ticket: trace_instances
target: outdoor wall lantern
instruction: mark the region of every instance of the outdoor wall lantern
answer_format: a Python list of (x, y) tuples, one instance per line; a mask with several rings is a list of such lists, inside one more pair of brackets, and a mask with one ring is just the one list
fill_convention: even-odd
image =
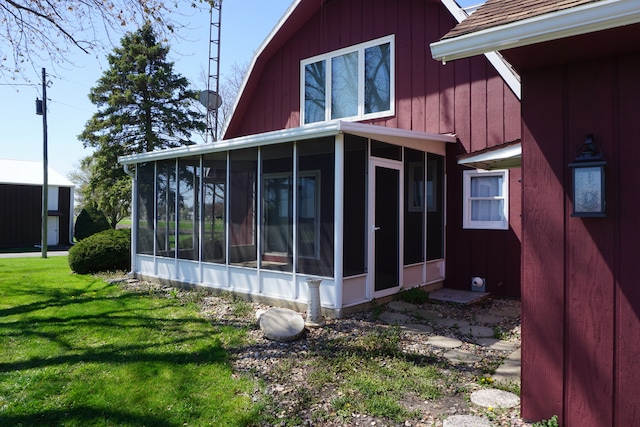
[(606, 162), (599, 148), (595, 145), (593, 134), (588, 134), (584, 143), (577, 149), (575, 161), (567, 165), (572, 168), (573, 182), (573, 191), (572, 195), (573, 207), (572, 217), (606, 217), (605, 204), (605, 170)]

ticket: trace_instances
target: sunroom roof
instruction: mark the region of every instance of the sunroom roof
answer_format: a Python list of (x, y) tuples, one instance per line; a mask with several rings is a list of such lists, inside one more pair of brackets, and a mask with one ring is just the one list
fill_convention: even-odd
[(209, 144), (194, 145), (118, 157), (119, 164), (127, 165), (145, 162), (191, 156), (215, 152), (247, 148), (322, 137), (333, 136), (344, 133), (370, 138), (385, 142), (402, 145), (420, 142), (455, 143), (457, 138), (451, 134), (438, 134), (408, 130), (354, 122), (334, 121), (300, 127), (280, 130), (219, 141)]
[(511, 143), (507, 143), (500, 146), (485, 150), (484, 151), (458, 157), (458, 164), (485, 170), (506, 169), (521, 166), (521, 157), (522, 149), (520, 139)]

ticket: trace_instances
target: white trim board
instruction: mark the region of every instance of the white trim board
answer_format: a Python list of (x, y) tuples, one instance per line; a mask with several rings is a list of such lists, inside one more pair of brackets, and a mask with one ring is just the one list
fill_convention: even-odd
[(123, 165), (151, 161), (170, 159), (179, 157), (194, 156), (207, 153), (253, 147), (329, 136), (334, 136), (341, 133), (345, 133), (378, 139), (385, 142), (392, 140), (400, 142), (405, 141), (430, 141), (438, 143), (454, 143), (458, 140), (454, 135), (446, 134), (435, 134), (354, 122), (332, 121), (275, 131), (241, 137), (217, 142), (213, 144), (204, 144), (192, 145), (119, 157), (118, 162)]
[(640, 0), (603, 0), (506, 24), (435, 42), (430, 45), (433, 58), (443, 62), (459, 59), (495, 51), (509, 49), (619, 27), (640, 22)]

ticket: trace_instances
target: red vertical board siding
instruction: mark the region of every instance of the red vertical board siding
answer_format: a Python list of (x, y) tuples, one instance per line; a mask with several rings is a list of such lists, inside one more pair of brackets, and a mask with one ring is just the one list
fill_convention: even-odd
[(369, 40), (374, 38), (374, 26), (377, 24), (374, 24), (374, 14), (373, 9), (378, 6), (379, 2), (375, 1), (376, 2), (371, 2), (372, 4), (362, 7), (362, 13), (360, 19), (362, 27), (362, 31), (361, 35), (363, 40)]
[(486, 60), (484, 56), (476, 56), (470, 59), (470, 75), (471, 81), (470, 85), (471, 97), (471, 118), (470, 122), (471, 128), (471, 142), (470, 151), (475, 151), (483, 149), (487, 147), (487, 117), (488, 113), (487, 86)]
[(40, 186), (4, 184), (0, 184), (0, 219), (0, 247), (5, 248), (27, 248), (41, 243), (42, 190)]
[[(424, 131), (429, 132), (436, 133), (440, 132), (440, 96), (441, 90), (440, 75), (442, 66), (439, 62), (432, 59), (430, 55), (425, 55), (422, 51), (429, 42), (433, 40), (437, 40), (440, 35), (439, 22), (439, 12), (438, 7), (435, 3), (419, 2), (425, 6), (424, 14), (418, 18), (423, 19), (423, 24), (418, 23), (414, 28), (414, 32), (418, 33), (417, 29), (422, 25), (424, 29), (425, 42), (420, 44), (417, 48), (419, 52), (419, 59), (422, 55), (426, 56), (425, 72), (423, 76), (414, 77), (414, 79), (424, 79), (425, 89), (425, 98)], [(415, 120), (419, 120), (419, 115)], [(419, 68), (416, 72), (420, 72)]]
[[(565, 316), (566, 328), (567, 385), (565, 403), (567, 413), (581, 414), (579, 422), (582, 427), (598, 427), (610, 424), (612, 417), (611, 399), (603, 399), (602, 396), (611, 396), (613, 365), (612, 353), (613, 343), (613, 277), (610, 265), (613, 246), (612, 233), (613, 220), (609, 218), (569, 218), (567, 225), (567, 300)], [(605, 153), (611, 153), (611, 132), (613, 105), (611, 86), (612, 82), (612, 69), (610, 61), (602, 61), (600, 65), (576, 64), (568, 67), (567, 85), (568, 106), (566, 151), (568, 159), (584, 141), (587, 132), (594, 132), (597, 142)], [(572, 186), (570, 177), (566, 177), (565, 186), (569, 192)], [(570, 215), (572, 206), (568, 206), (566, 216)], [(608, 307), (604, 310), (603, 303)]]
[(640, 157), (640, 125), (638, 119), (640, 108), (640, 55), (636, 54), (621, 58), (618, 63), (619, 79), (617, 90), (619, 101), (618, 116), (619, 124), (617, 156), (618, 164), (610, 169), (610, 174), (619, 171), (617, 183), (620, 189), (619, 197), (616, 201), (619, 222), (617, 250), (617, 292), (615, 304), (616, 312), (616, 324), (615, 395), (617, 404), (615, 408), (616, 427), (640, 425), (640, 398), (638, 394), (640, 379), (640, 371), (638, 367), (640, 348), (640, 289), (637, 282), (640, 275), (640, 233), (638, 197), (640, 182), (636, 160)]
[(557, 415), (562, 417), (563, 390), (564, 290), (564, 225), (565, 217), (563, 177), (557, 174), (567, 166), (563, 156), (562, 140), (563, 126), (563, 73), (557, 69), (552, 71), (530, 72), (523, 76), (523, 99), (527, 100), (522, 109), (523, 124), (522, 145), (522, 195), (523, 199), (522, 238), (521, 318), (522, 328), (521, 412), (525, 419), (539, 420)]
[(410, 80), (411, 84), (411, 118), (410, 129), (421, 131), (425, 131), (425, 126), (426, 118), (425, 114), (426, 92), (426, 64), (429, 60), (421, 60), (421, 56), (425, 56), (425, 47), (427, 43), (425, 36), (425, 28), (430, 27), (425, 24), (425, 2), (421, 1), (412, 1), (410, 13), (410, 26), (412, 30), (410, 35), (411, 43), (411, 76)]
[(285, 65), (292, 62), (291, 55), (291, 49), (283, 52), (280, 56), (280, 66), (281, 72), (280, 77), (277, 81), (280, 88), (279, 92), (276, 93), (275, 99), (279, 101), (279, 108), (280, 112), (278, 122), (279, 120), (278, 128), (286, 128), (292, 113), (294, 109), (292, 99), (293, 95), (289, 83), (294, 77), (297, 81), (298, 75), (293, 75), (293, 67)]
[(505, 117), (504, 113), (505, 105), (505, 84), (501, 77), (495, 72), (490, 72), (487, 81), (486, 112), (487, 110), (487, 146), (492, 147), (506, 142), (510, 142), (514, 140), (505, 139)]
[(403, 87), (396, 95), (396, 103), (397, 109), (396, 113), (397, 123), (397, 127), (405, 129), (411, 129), (412, 119), (412, 97), (413, 91), (412, 81), (415, 74), (414, 64), (414, 60), (424, 63), (424, 60), (420, 61), (420, 57), (414, 58), (412, 54), (412, 35), (414, 31), (411, 25), (412, 22), (411, 17), (411, 2), (403, 7), (399, 7), (399, 2), (388, 2), (395, 4), (397, 13), (396, 47), (396, 54), (398, 59), (396, 62), (396, 70), (411, 70), (409, 74), (409, 78), (401, 79), (396, 86), (398, 88)]
[(503, 258), (507, 261), (504, 264), (504, 282), (497, 292), (499, 294), (503, 294), (509, 297), (520, 298), (521, 294), (521, 290), (520, 286), (521, 280), (521, 253), (522, 231), (521, 211), (522, 201), (522, 183), (521, 185), (522, 172), (522, 168), (514, 168), (509, 171), (510, 186), (509, 184), (509, 230), (505, 235), (504, 241), (502, 243), (505, 253)]
[(362, 40), (362, 21), (358, 19), (362, 12), (362, 8), (363, 6), (361, 1), (350, 2), (350, 8), (349, 12), (350, 18), (350, 22), (348, 26), (350, 30), (350, 44), (354, 44), (359, 42), (359, 40)]
[(455, 132), (462, 143), (466, 152), (470, 152), (471, 148), (471, 133), (470, 129), (471, 123), (471, 102), (470, 97), (471, 93), (470, 86), (470, 70), (469, 59), (465, 59), (456, 61), (454, 71), (455, 92), (454, 95), (454, 122)]
[[(455, 87), (456, 83), (454, 79), (454, 72), (459, 61), (452, 63), (448, 63), (440, 67), (439, 85), (440, 101), (440, 114), (439, 133), (453, 133), (455, 130), (455, 114), (454, 110), (455, 102)], [(444, 34), (454, 26), (453, 18), (451, 17), (449, 12), (440, 6), (439, 27), (440, 33)]]
[[(503, 86), (504, 90), (504, 140), (508, 142), (517, 140), (517, 139), (521, 138), (522, 131), (521, 106), (520, 101), (506, 84)], [(493, 129), (493, 127), (489, 130)]]

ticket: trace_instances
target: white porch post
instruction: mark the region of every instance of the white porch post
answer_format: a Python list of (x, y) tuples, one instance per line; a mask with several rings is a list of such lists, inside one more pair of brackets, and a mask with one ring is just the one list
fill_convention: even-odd
[(335, 172), (334, 207), (334, 269), (335, 291), (335, 309), (337, 317), (341, 317), (343, 301), (343, 247), (344, 229), (343, 225), (344, 211), (344, 133), (338, 133), (335, 137)]
[[(137, 249), (137, 235), (138, 231), (137, 228), (138, 220), (137, 222), (138, 210), (138, 196), (137, 198), (138, 190), (138, 173), (139, 165), (137, 164), (134, 172), (131, 171), (126, 163), (123, 167), (126, 174), (132, 178), (131, 213), (132, 222), (131, 235), (131, 248), (130, 246), (131, 254), (131, 269), (130, 274), (135, 274), (136, 257)], [(71, 201), (73, 202), (73, 191)]]

